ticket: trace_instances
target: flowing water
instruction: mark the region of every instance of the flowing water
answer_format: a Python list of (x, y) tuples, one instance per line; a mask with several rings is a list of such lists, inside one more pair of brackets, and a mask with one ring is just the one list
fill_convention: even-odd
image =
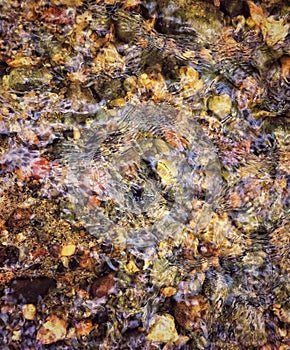
[[(290, 188), (289, 95), (289, 5), (277, 0), (263, 4), (248, 1), (100, 1), (62, 0), (13, 2), (0, 2), (0, 100), (0, 277), (1, 283), (0, 342), (3, 349), (284, 349), (289, 347), (290, 286), (289, 279), (290, 226), (289, 215)], [(27, 304), (36, 307), (33, 316), (27, 312)]]
[[(81, 147), (72, 148), (70, 144), (67, 151), (69, 168), (68, 179), (70, 192), (75, 203), (75, 211), (79, 219), (83, 221), (91, 234), (98, 237), (103, 237), (109, 242), (131, 246), (143, 247), (157, 244), (163, 239), (172, 236), (177, 238), (185, 228), (192, 210), (193, 199), (204, 198), (204, 204), (195, 220), (204, 226), (210, 219), (210, 206), (217, 200), (222, 184), (220, 163), (213, 144), (206, 136), (190, 114), (171, 107), (167, 104), (148, 102), (138, 107), (128, 106), (117, 112), (117, 117), (109, 115), (93, 123), (86, 129), (82, 130), (84, 137), (76, 144)], [(94, 206), (87, 206), (91, 198), (95, 198), (99, 202)]]

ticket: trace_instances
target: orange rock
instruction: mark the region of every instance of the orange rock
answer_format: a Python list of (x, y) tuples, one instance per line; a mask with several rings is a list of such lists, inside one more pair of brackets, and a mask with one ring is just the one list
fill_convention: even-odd
[(33, 258), (36, 259), (36, 258), (44, 256), (48, 254), (48, 253), (47, 249), (43, 248), (40, 248), (36, 250), (33, 254)]
[(284, 56), (280, 58), (280, 60), (282, 67), (282, 75), (283, 79), (289, 82), (290, 78), (290, 57), (288, 56)]
[(97, 326), (92, 325), (92, 324), (91, 320), (82, 320), (77, 324), (75, 328), (76, 328), (76, 334), (79, 338), (81, 336), (85, 336), (87, 335), (98, 326), (96, 325)]
[(264, 15), (262, 8), (258, 6), (253, 2), (252, 1), (248, 1), (248, 2), (250, 13), (251, 16), (256, 25), (260, 26), (263, 21), (265, 16)]
[(42, 157), (38, 157), (34, 159), (31, 168), (31, 176), (35, 179), (41, 179), (46, 177), (51, 169), (51, 167), (48, 160), (46, 158)]
[(176, 294), (177, 291), (176, 288), (172, 287), (165, 287), (161, 289), (161, 294), (166, 297), (170, 297)]
[(92, 196), (90, 196), (88, 201), (88, 205), (87, 203), (89, 209), (93, 209), (100, 206), (100, 202), (101, 203), (98, 197), (99, 196), (94, 195)]
[(167, 142), (173, 147), (178, 150), (181, 151), (185, 150), (188, 146), (188, 142), (183, 136), (172, 130), (163, 128), (162, 133), (166, 141)]
[(60, 340), (62, 340), (66, 337), (67, 329), (66, 331), (67, 326), (67, 322), (63, 319), (60, 318), (55, 315), (50, 315), (47, 319), (45, 323), (39, 328), (36, 338), (40, 343), (45, 345), (54, 343)]
[(42, 15), (42, 20), (45, 20), (43, 21), (49, 23), (64, 24), (72, 24), (72, 18), (70, 18), (69, 13), (69, 12), (67, 9), (59, 7), (50, 7), (44, 11)]
[(125, 0), (124, 8), (127, 9), (136, 8), (140, 5), (141, 1), (142, 0)]
[(232, 192), (229, 196), (228, 200), (229, 202), (229, 206), (234, 209), (240, 208), (242, 204), (242, 201), (239, 194), (237, 193), (239, 192)]
[(201, 323), (205, 320), (208, 314), (209, 305), (207, 301), (203, 296), (197, 296), (187, 301), (183, 301), (176, 304), (174, 309), (174, 313), (176, 321), (183, 327), (188, 330), (192, 331), (192, 329), (198, 329), (201, 327)]
[(81, 267), (89, 271), (92, 271), (93, 270), (93, 266), (91, 258), (89, 254), (90, 253), (85, 252), (81, 257), (80, 262), (79, 261), (80, 267)]

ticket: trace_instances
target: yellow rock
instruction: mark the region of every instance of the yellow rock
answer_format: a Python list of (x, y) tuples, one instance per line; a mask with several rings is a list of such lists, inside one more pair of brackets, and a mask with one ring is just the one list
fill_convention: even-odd
[(166, 185), (170, 185), (174, 183), (178, 174), (178, 171), (176, 167), (173, 162), (167, 159), (161, 159), (158, 161), (157, 168), (157, 173), (160, 177), (163, 184)]
[(278, 43), (283, 41), (288, 34), (289, 28), (289, 24), (285, 23), (284, 19), (282, 18), (281, 18), (277, 20), (274, 16), (270, 16), (264, 20), (261, 26), (262, 32), (264, 39), (268, 46), (273, 46)]
[(125, 0), (125, 3), (124, 8), (131, 8), (135, 7), (139, 5), (141, 1), (139, 0)]
[(118, 52), (116, 48), (113, 43), (109, 43), (104, 47), (102, 48), (93, 61), (92, 70), (92, 72), (99, 74), (105, 72), (110, 75), (113, 76), (118, 75), (124, 72), (126, 68), (125, 63), (122, 57)]
[(138, 89), (141, 94), (148, 93), (151, 95), (152, 100), (156, 101), (160, 101), (164, 99), (170, 95), (168, 95), (167, 86), (165, 80), (161, 73), (150, 74), (144, 73), (138, 77)]
[(176, 288), (172, 287), (168, 286), (170, 287), (165, 287), (161, 289), (161, 294), (166, 297), (170, 297), (176, 294), (177, 291)]
[(199, 79), (199, 75), (197, 71), (194, 68), (186, 66), (182, 66), (179, 71), (180, 75), (180, 86), (182, 90), (182, 97), (186, 98), (192, 95), (198, 91), (203, 88), (203, 81)]
[(12, 337), (12, 341), (19, 341), (21, 337), (21, 329), (17, 330), (14, 330), (13, 333)]
[(130, 260), (126, 266), (125, 267), (125, 272), (128, 273), (132, 273), (140, 271), (133, 260)]
[(66, 332), (67, 322), (63, 319), (59, 318), (54, 315), (50, 315), (47, 319), (45, 323), (40, 328), (38, 331), (36, 338), (40, 343), (45, 344), (51, 344), (56, 342), (65, 338), (66, 336), (67, 330)]
[(178, 338), (178, 334), (175, 327), (175, 324), (173, 316), (169, 314), (166, 314), (162, 315), (156, 315), (153, 319), (152, 321), (153, 325), (150, 330), (149, 334), (147, 335), (147, 339), (153, 341), (168, 343), (169, 342), (173, 342), (177, 340)]
[(77, 6), (77, 7), (82, 5), (83, 3), (83, 1), (81, 0), (52, 0), (51, 3), (56, 6), (64, 5), (73, 7), (76, 6)]
[(69, 244), (64, 246), (63, 246), (61, 250), (61, 256), (71, 256), (75, 253), (76, 249), (76, 246), (73, 244)]
[(217, 115), (218, 117), (223, 118), (227, 116), (231, 111), (232, 104), (231, 102), (231, 98), (230, 96), (226, 94), (221, 94), (223, 95), (217, 95), (211, 96), (208, 100), (208, 109)]
[(111, 106), (109, 107), (118, 107), (125, 106), (126, 104), (126, 100), (123, 98), (119, 98), (115, 99), (111, 101), (110, 101), (109, 105)]
[(36, 312), (36, 307), (32, 304), (26, 304), (22, 306), (22, 310), (23, 318), (27, 320), (34, 320)]

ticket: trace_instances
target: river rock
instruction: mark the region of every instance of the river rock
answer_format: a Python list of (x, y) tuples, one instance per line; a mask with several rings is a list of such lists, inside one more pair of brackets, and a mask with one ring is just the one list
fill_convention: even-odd
[(148, 340), (159, 342), (173, 342), (177, 340), (178, 338), (178, 334), (175, 327), (175, 324), (173, 316), (169, 314), (165, 314), (163, 315), (156, 315), (153, 319), (152, 321), (153, 325), (148, 334), (147, 337)]
[(14, 298), (18, 300), (23, 300), (27, 303), (37, 304), (39, 297), (44, 297), (48, 292), (50, 288), (56, 288), (56, 283), (54, 279), (47, 277), (37, 277), (31, 279), (27, 277), (19, 278), (12, 281), (10, 288), (10, 295)]
[(218, 8), (211, 3), (207, 2), (199, 1), (173, 0), (158, 0), (158, 11), (160, 22), (159, 20), (158, 30), (165, 34), (186, 34), (197, 35), (199, 40), (210, 43), (214, 42), (222, 28), (222, 22), (223, 14)]

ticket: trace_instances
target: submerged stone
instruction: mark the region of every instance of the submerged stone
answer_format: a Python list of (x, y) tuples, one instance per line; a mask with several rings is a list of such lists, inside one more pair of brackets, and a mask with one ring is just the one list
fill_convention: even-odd
[(194, 35), (195, 33), (200, 41), (213, 43), (218, 36), (223, 26), (222, 22), (223, 14), (215, 5), (208, 2), (199, 1), (161, 0), (157, 1), (159, 13), (160, 21), (158, 29), (165, 34), (189, 34)]
[(50, 288), (56, 288), (56, 283), (54, 279), (47, 277), (26, 278), (18, 278), (12, 281), (10, 288), (10, 295), (14, 298), (18, 300), (22, 300), (26, 303), (31, 303), (36, 304), (39, 298), (40, 297), (44, 297), (48, 292)]
[(147, 334), (147, 339), (150, 340), (160, 342), (173, 342), (177, 340), (178, 338), (178, 334), (175, 328), (175, 325), (173, 316), (169, 314), (164, 314), (166, 315), (156, 315), (153, 320), (153, 325), (148, 335)]
[(4, 76), (3, 79), (4, 85), (8, 88), (14, 90), (18, 92), (23, 92), (40, 89), (44, 86), (49, 84), (52, 79), (52, 74), (48, 70), (44, 68), (28, 67), (19, 67), (21, 68), (16, 68), (11, 71), (9, 75)]

